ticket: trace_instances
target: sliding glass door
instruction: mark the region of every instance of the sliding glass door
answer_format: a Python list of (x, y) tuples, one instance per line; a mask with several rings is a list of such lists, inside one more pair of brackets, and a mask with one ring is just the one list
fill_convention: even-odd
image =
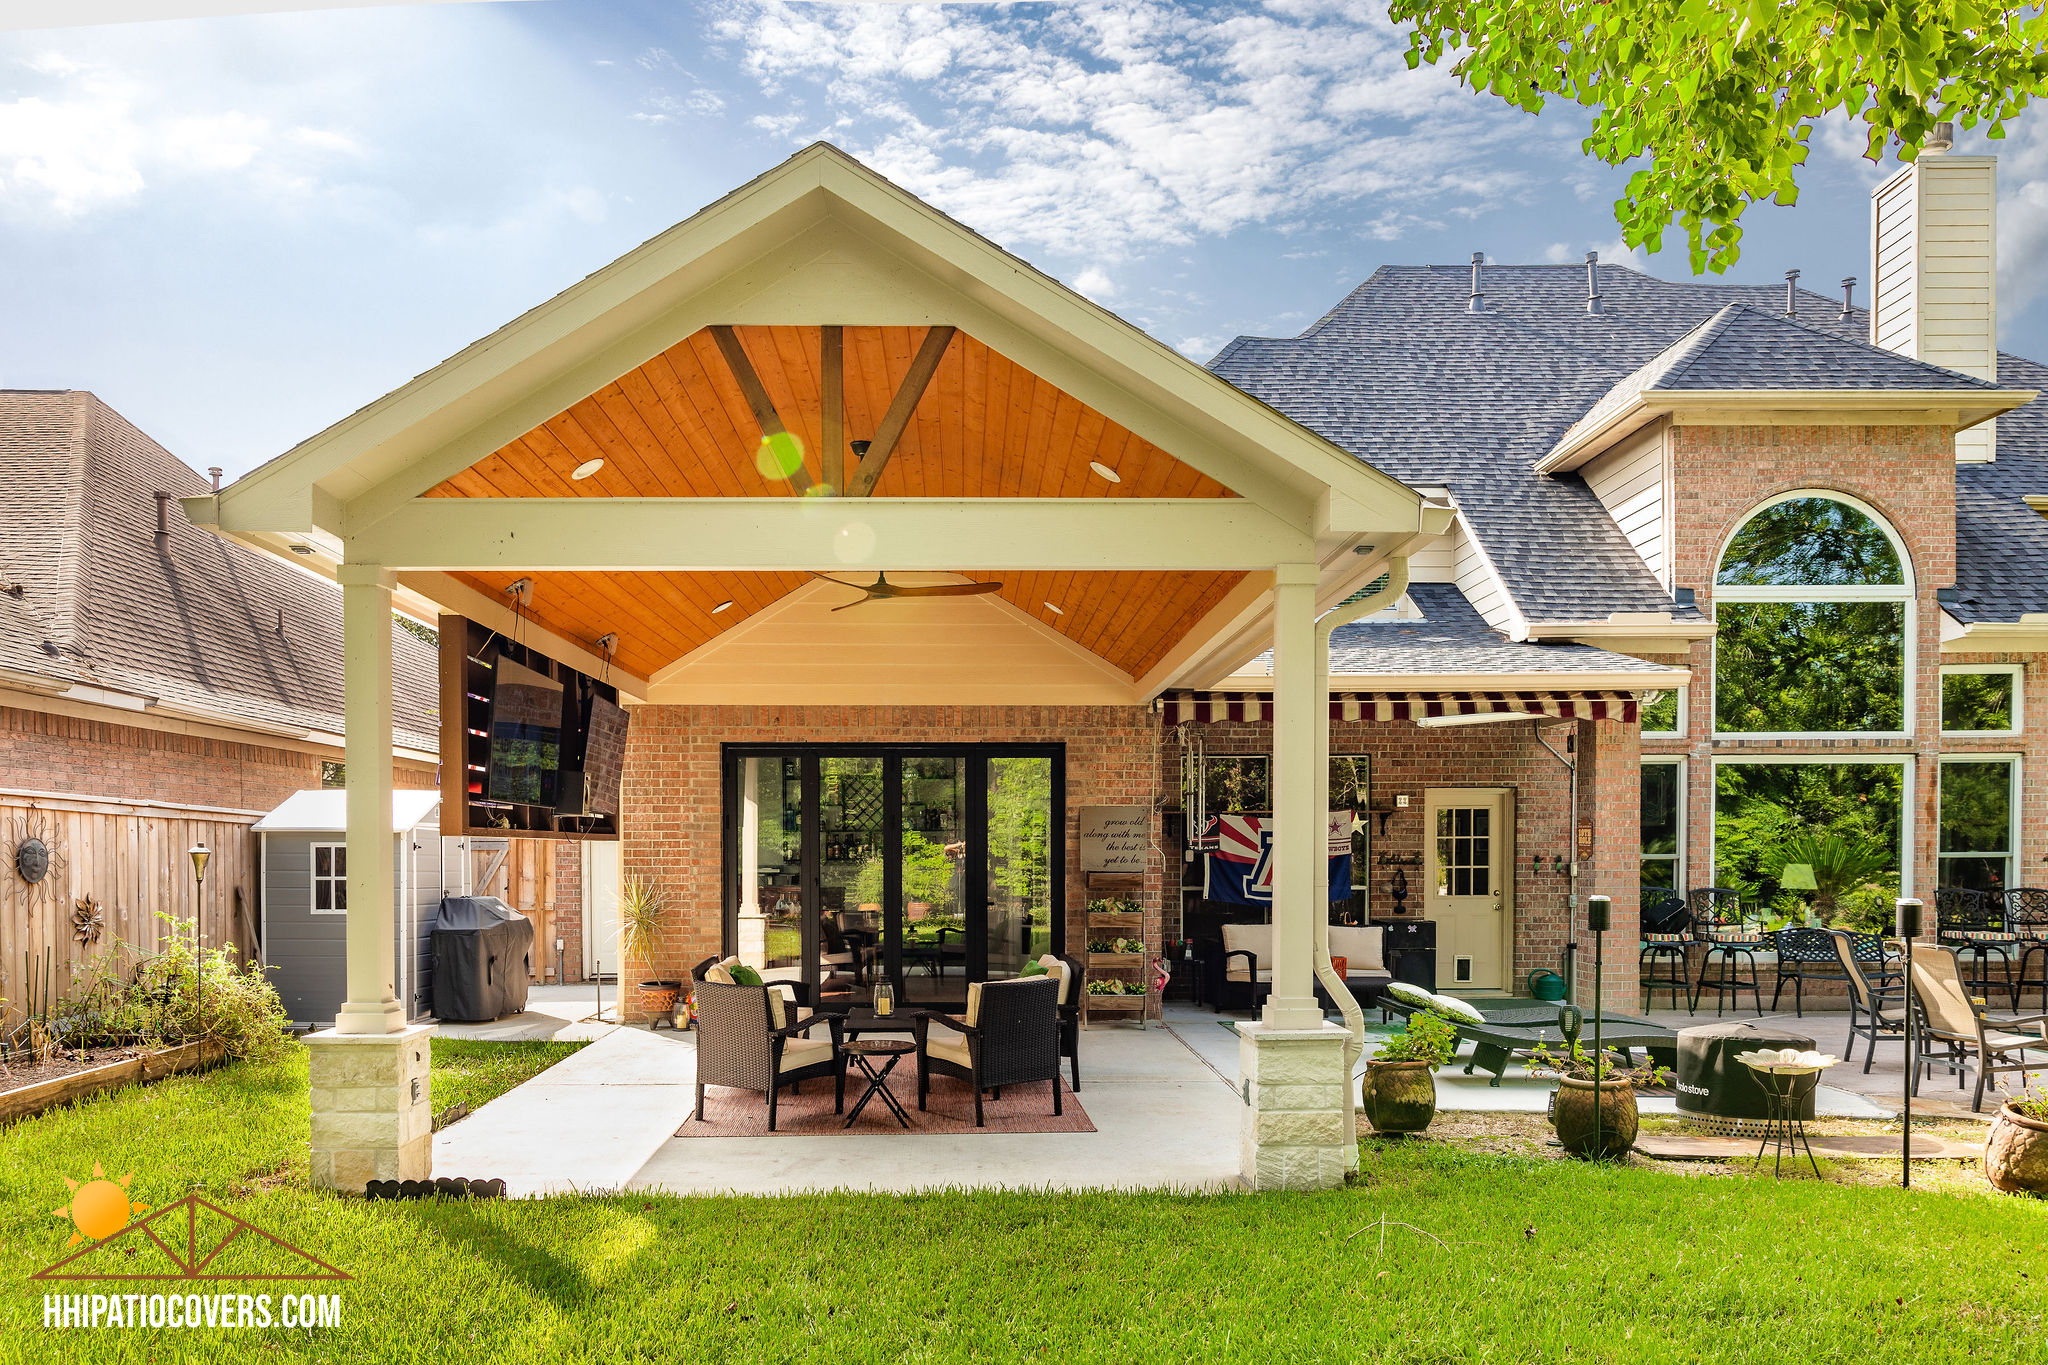
[(825, 1007), (854, 1007), (868, 1002), (878, 981), (892, 981), (899, 998), (912, 1005), (959, 1006), (971, 981), (1014, 976), (1027, 960), (1061, 947), (1064, 807), (1062, 749), (1055, 745), (726, 747), (726, 948), (762, 970), (764, 977), (807, 981)]

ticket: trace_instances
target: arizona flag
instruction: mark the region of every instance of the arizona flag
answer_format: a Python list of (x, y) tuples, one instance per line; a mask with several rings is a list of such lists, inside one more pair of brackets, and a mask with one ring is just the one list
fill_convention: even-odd
[[(1273, 895), (1272, 860), (1274, 819), (1268, 815), (1220, 814), (1209, 819), (1194, 847), (1204, 854), (1206, 898), (1217, 901), (1271, 907)], [(1352, 893), (1351, 836), (1353, 813), (1347, 810), (1328, 812), (1327, 845), (1329, 852), (1329, 900), (1347, 900)]]

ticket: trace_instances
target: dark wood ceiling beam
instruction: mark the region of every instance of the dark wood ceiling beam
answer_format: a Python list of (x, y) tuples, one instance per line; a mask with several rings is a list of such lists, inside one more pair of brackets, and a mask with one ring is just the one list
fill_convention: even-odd
[(832, 495), (845, 492), (844, 461), (846, 450), (844, 436), (844, 369), (843, 328), (838, 325), (821, 326), (820, 340), (822, 481)]
[[(710, 328), (715, 341), (744, 397), (749, 405), (765, 439), (788, 432), (733, 327), (719, 323)], [(787, 480), (798, 494), (802, 494), (812, 486), (808, 471), (801, 461)]]
[(953, 338), (956, 329), (950, 326), (934, 326), (928, 330), (918, 352), (876, 432), (869, 450), (862, 459), (847, 491), (852, 496), (868, 496), (875, 486)]

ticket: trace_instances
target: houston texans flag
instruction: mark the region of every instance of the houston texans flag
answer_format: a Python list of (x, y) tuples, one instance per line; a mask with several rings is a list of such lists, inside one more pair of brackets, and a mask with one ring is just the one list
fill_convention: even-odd
[[(1220, 814), (1208, 820), (1194, 846), (1204, 857), (1206, 898), (1217, 901), (1270, 907), (1272, 900), (1272, 855), (1274, 818), (1269, 815)], [(1351, 838), (1353, 811), (1328, 812), (1327, 846), (1329, 851), (1330, 901), (1348, 899), (1352, 893)]]

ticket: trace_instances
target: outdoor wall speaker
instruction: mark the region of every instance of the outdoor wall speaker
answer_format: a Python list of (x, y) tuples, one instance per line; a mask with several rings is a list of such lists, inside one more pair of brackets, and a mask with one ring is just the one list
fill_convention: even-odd
[(1604, 895), (1590, 896), (1587, 903), (1587, 923), (1590, 930), (1603, 933), (1611, 929), (1611, 898)]
[(1903, 940), (1917, 939), (1921, 932), (1923, 903), (1917, 898), (1900, 898), (1895, 903), (1896, 920), (1895, 925), (1896, 935)]

